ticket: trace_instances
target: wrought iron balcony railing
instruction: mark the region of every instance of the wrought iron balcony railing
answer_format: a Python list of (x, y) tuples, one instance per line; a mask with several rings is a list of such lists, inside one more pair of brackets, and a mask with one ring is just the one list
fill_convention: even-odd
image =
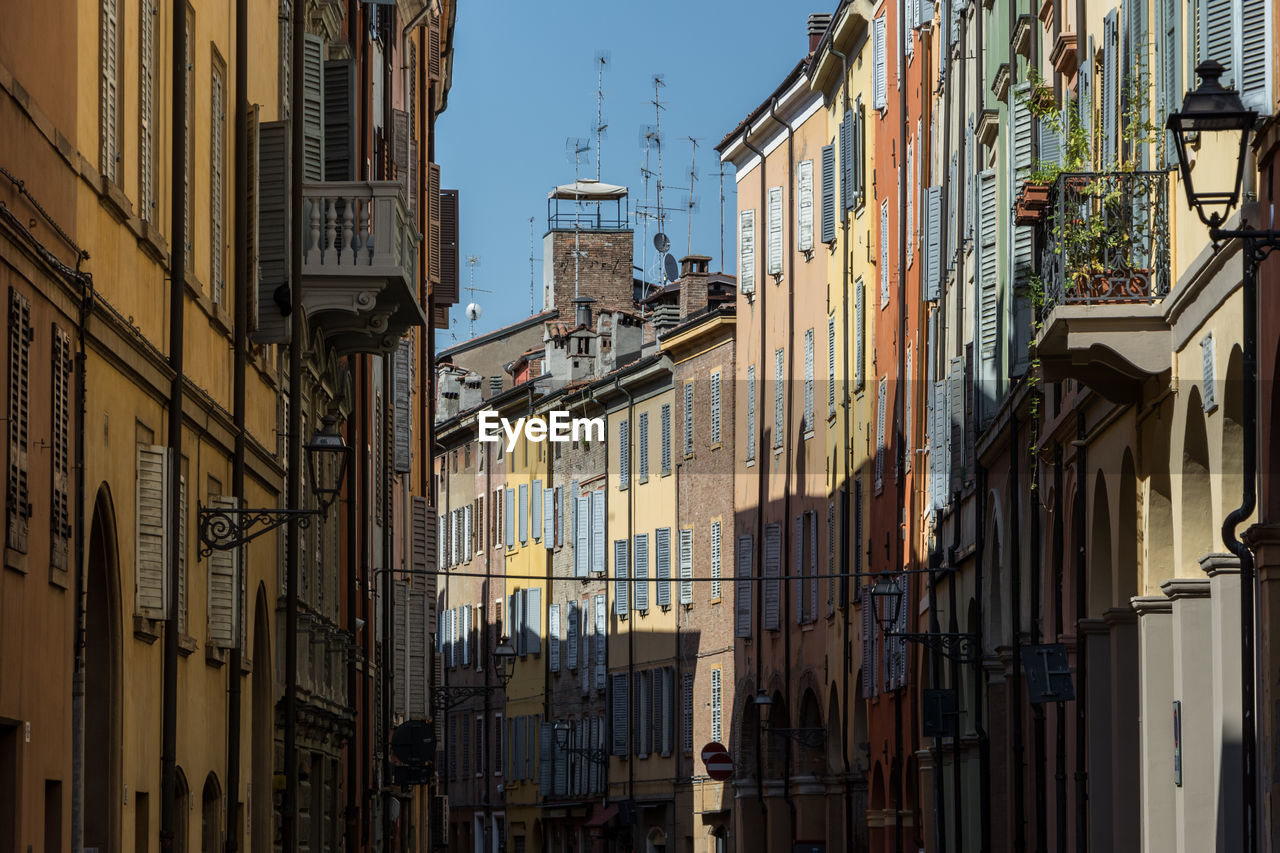
[(1170, 256), (1168, 203), (1168, 172), (1134, 172), (1062, 173), (1053, 187), (1045, 230), (1041, 272), (1044, 289), (1043, 317), (1057, 304), (1083, 304), (1150, 303), (1162, 299), (1170, 289)]

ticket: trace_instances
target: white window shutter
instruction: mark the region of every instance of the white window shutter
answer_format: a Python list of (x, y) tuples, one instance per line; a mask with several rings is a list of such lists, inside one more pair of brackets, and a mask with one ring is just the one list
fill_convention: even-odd
[(631, 458), (630, 435), (630, 425), (628, 420), (622, 420), (619, 424), (619, 473), (620, 489), (628, 489), (630, 482), (630, 466)]
[(542, 541), (545, 548), (549, 550), (555, 548), (555, 537), (554, 533), (555, 523), (555, 499), (559, 490), (549, 488), (542, 491)]
[(693, 533), (692, 529), (681, 529), (679, 536), (679, 575), (681, 580), (679, 590), (679, 604), (687, 606), (692, 605), (693, 599), (692, 563)]
[(888, 200), (882, 202), (880, 218), (880, 250), (877, 260), (880, 276), (880, 306), (882, 310), (888, 308), (890, 284), (890, 250), (889, 227), (889, 213)]
[(768, 188), (768, 259), (767, 274), (775, 276), (782, 276), (783, 268), (783, 188), (778, 186)]
[(735, 637), (752, 637), (752, 614), (753, 582), (752, 578), (753, 566), (753, 536), (743, 535), (737, 538), (735, 557), (736, 561), (735, 576)]
[[(914, 212), (914, 199), (915, 193), (914, 170), (915, 163), (914, 154), (914, 140), (909, 140), (907, 144), (906, 157), (906, 178), (907, 182), (906, 201), (906, 223), (905, 227), (906, 241), (906, 263), (909, 268), (913, 262), (916, 239)], [(912, 42), (909, 33), (906, 40), (909, 46)]]
[(658, 606), (665, 608), (670, 606), (670, 594), (671, 528), (660, 528), (655, 531), (655, 581), (656, 599)]
[(649, 610), (648, 584), (649, 568), (649, 539), (648, 534), (637, 534), (634, 538), (634, 565), (632, 571), (633, 583), (633, 609), (642, 612)]
[(528, 539), (529, 513), (529, 485), (524, 482), (518, 485), (518, 520), (519, 540), (521, 544), (527, 543)]
[(119, 92), (120, 0), (103, 0), (101, 11), (100, 77), (101, 85), (100, 129), (101, 143), (101, 169), (104, 177), (118, 183), (119, 145)]
[[(140, 4), (139, 49), (139, 179), (139, 215), (141, 219), (154, 223), (156, 216), (155, 157), (156, 153), (155, 96), (156, 71), (155, 64), (155, 39), (158, 16), (153, 0), (142, 0)], [(109, 0), (115, 4), (119, 0)]]
[(606, 510), (606, 490), (602, 488), (590, 493), (590, 506), (591, 538), (589, 571), (602, 574), (607, 571), (606, 532), (607, 515)]
[(464, 562), (470, 562), (473, 554), (473, 505), (467, 504), (463, 509), (462, 515), (463, 519), (463, 546)]
[(170, 455), (166, 447), (152, 445), (137, 445), (136, 464), (137, 469), (135, 518), (136, 556), (136, 611), (144, 616), (153, 619), (167, 618), (168, 592), (168, 527), (169, 503), (168, 486)]
[[(721, 373), (717, 371), (711, 374), (709, 384), (710, 408), (710, 440), (713, 445), (721, 443)], [(692, 385), (688, 385), (688, 397), (692, 401)]]
[(865, 336), (866, 328), (865, 295), (866, 285), (860, 276), (854, 283), (855, 307), (854, 336), (854, 390), (858, 392), (862, 391), (865, 385)]
[(647, 480), (649, 473), (649, 445), (648, 412), (640, 412), (638, 419), (637, 449), (638, 461), (638, 475), (641, 481)]
[[(594, 601), (594, 645), (595, 689), (603, 691), (606, 686), (607, 646), (607, 613), (606, 594), (597, 592)], [(624, 546), (626, 541), (620, 540)]]
[(786, 384), (785, 369), (785, 353), (783, 348), (778, 348), (775, 352), (774, 395), (774, 447), (782, 447), (785, 429), (784, 416), (784, 397)]
[(711, 670), (711, 741), (718, 743), (723, 743), (722, 738), (722, 670), (718, 667)]
[(878, 383), (877, 392), (876, 450), (875, 463), (875, 489), (878, 493), (883, 488), (883, 479), (884, 457), (886, 450), (886, 413), (887, 377), (881, 377)]
[(746, 443), (745, 460), (754, 460), (756, 453), (756, 405), (757, 401), (756, 386), (756, 369), (754, 364), (747, 367), (747, 384)]
[(828, 417), (834, 417), (836, 410), (836, 349), (835, 320), (832, 316), (828, 321), (827, 335), (828, 349)]
[(887, 106), (886, 55), (886, 39), (885, 20), (883, 16), (872, 20), (873, 60), (873, 108), (878, 109), (883, 109)]
[(1273, 59), (1276, 49), (1274, 30), (1276, 12), (1274, 5), (1261, 0), (1243, 0), (1239, 4), (1241, 35), (1236, 41), (1240, 52), (1240, 79), (1238, 87), (1245, 106), (1266, 114), (1272, 111), (1271, 91), (1272, 93)]
[(814, 350), (814, 331), (811, 327), (804, 332), (804, 404), (802, 431), (811, 432), (815, 429), (814, 416), (815, 379)]
[(803, 252), (811, 252), (814, 247), (814, 233), (813, 160), (804, 160), (797, 165), (798, 219), (798, 230), (797, 237), (799, 250)]
[(536, 540), (540, 538), (542, 527), (543, 488), (541, 480), (534, 480), (532, 486), (530, 499), (531, 523), (531, 527), (532, 537)]
[(765, 630), (778, 631), (781, 626), (780, 600), (782, 549), (782, 525), (778, 523), (766, 525), (764, 540), (764, 570), (763, 621)]
[(923, 197), (922, 223), (925, 231), (922, 244), (924, 287), (924, 297), (926, 301), (936, 301), (940, 298), (941, 268), (941, 238), (943, 226), (942, 220), (943, 214), (941, 200), (942, 189), (939, 185), (926, 188)]
[(561, 649), (560, 626), (560, 604), (550, 604), (549, 609), (549, 668), (551, 672), (558, 672), (560, 668), (560, 653)]
[(575, 532), (575, 553), (574, 558), (575, 576), (585, 578), (590, 568), (590, 548), (591, 538), (589, 534), (590, 526), (594, 520), (591, 516), (591, 494), (580, 494), (577, 499), (575, 518), (577, 528)]
[(1213, 332), (1208, 332), (1201, 341), (1202, 351), (1202, 404), (1204, 412), (1211, 412), (1217, 409), (1218, 403), (1216, 392), (1215, 363), (1215, 346)]
[(748, 295), (754, 293), (756, 288), (755, 277), (755, 211), (750, 209), (740, 212), (739, 233), (739, 285), (741, 293)]
[[(711, 598), (718, 601), (721, 597), (722, 556), (721, 533), (722, 525), (720, 521), (715, 521), (711, 523), (710, 539), (711, 561)], [(689, 537), (692, 541), (692, 531)], [(693, 562), (690, 554), (690, 564)]]
[(188, 496), (186, 478), (179, 474), (179, 504), (180, 524), (178, 532), (179, 539), (178, 552), (179, 558), (178, 587), (178, 618), (180, 635), (185, 635), (188, 629), (187, 624), (188, 611), (187, 598), (188, 571), (187, 548), (188, 506)]
[[(211, 645), (221, 648), (232, 648), (240, 636), (237, 620), (240, 560), (241, 548), (235, 548), (227, 551), (218, 550), (210, 554), (208, 562), (208, 639)], [(210, 506), (216, 509), (233, 509), (239, 506), (238, 498), (228, 496), (218, 496), (211, 499)]]
[(628, 539), (617, 539), (614, 544), (614, 571), (615, 575), (614, 608), (615, 615), (625, 617), (629, 610), (630, 589), (628, 559)]
[(505, 542), (506, 548), (510, 549), (514, 547), (515, 541), (515, 490), (508, 487), (505, 491), (505, 532)]
[(693, 433), (694, 429), (694, 386), (691, 382), (685, 384), (684, 389), (683, 447), (683, 452), (686, 457), (691, 456), (694, 451)]

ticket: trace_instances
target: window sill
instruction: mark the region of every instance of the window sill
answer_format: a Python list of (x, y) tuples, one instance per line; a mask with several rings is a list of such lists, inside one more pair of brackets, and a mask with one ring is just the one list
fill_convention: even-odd
[(637, 483), (638, 485), (642, 485), (646, 484), (649, 480), (649, 475), (643, 475), (638, 478)]
[(806, 441), (813, 438), (815, 434), (815, 430), (808, 430), (802, 434), (802, 440)]
[(716, 451), (722, 449), (723, 443), (718, 441), (712, 443), (710, 447), (711, 451)]
[(133, 632), (136, 639), (140, 639), (148, 644), (153, 644), (159, 639), (162, 625), (162, 620), (154, 620), (136, 613), (133, 618)]
[(64, 590), (68, 589), (68, 576), (69, 574), (67, 569), (51, 565), (49, 569), (49, 584)]
[(180, 633), (179, 638), (179, 654), (184, 657), (188, 656), (196, 650), (198, 646), (197, 641), (192, 637), (184, 633)]
[(228, 656), (227, 650), (218, 647), (211, 644), (207, 643), (205, 649), (205, 661), (207, 665), (213, 668), (218, 669), (222, 668), (227, 662)]
[(10, 547), (6, 547), (4, 557), (6, 568), (20, 573), (24, 575), (28, 573), (28, 555)]

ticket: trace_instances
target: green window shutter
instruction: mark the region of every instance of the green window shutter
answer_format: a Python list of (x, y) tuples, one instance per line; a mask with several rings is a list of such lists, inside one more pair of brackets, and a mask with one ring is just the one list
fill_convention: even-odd
[(833, 145), (825, 145), (822, 150), (821, 171), (821, 241), (828, 244), (834, 242), (836, 230), (835, 224), (836, 218), (835, 185), (835, 154)]
[(665, 608), (670, 607), (671, 547), (671, 528), (660, 528), (655, 531), (655, 581), (656, 599), (658, 606)]
[(356, 146), (356, 102), (357, 98), (355, 65), (352, 59), (329, 60), (324, 63), (324, 180), (332, 182), (355, 180), (357, 175), (355, 162)]
[(325, 77), (323, 65), (324, 43), (321, 37), (311, 34), (304, 34), (303, 61), (302, 111), (303, 121), (303, 178), (307, 183), (324, 181), (325, 151), (324, 120)]
[(258, 344), (287, 343), (290, 336), (290, 323), (284, 312), (289, 307), (290, 249), (293, 230), (290, 201), (291, 166), (289, 126), (287, 121), (260, 123), (258, 136), (257, 191), (257, 211), (258, 282), (256, 294), (256, 322), (251, 339)]
[(736, 547), (736, 560), (734, 592), (735, 598), (735, 637), (748, 638), (752, 636), (752, 614), (753, 582), (751, 578), (753, 570), (753, 537), (749, 535), (738, 536)]

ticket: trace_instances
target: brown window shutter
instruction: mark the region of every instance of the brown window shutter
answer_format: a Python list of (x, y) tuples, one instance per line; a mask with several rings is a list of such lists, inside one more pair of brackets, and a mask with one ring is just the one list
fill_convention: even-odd
[(9, 456), (7, 489), (8, 547), (25, 554), (27, 550), (28, 524), (31, 512), (28, 477), (30, 375), (29, 364), (32, 335), (30, 300), (11, 287), (9, 322)]
[(457, 303), (460, 295), (459, 272), (459, 196), (457, 190), (441, 190), (440, 195), (441, 220), (440, 251), (440, 272), (439, 285), (436, 291), (437, 301), (452, 304)]
[[(429, 166), (427, 193), (428, 202), (429, 278), (432, 284), (439, 285), (441, 278), (441, 210), (440, 187), (440, 166), (432, 162)], [(439, 297), (439, 288), (432, 291)]]
[(426, 49), (428, 79), (434, 83), (440, 80), (442, 71), (441, 66), (441, 26), (438, 18), (433, 18), (428, 27)]

